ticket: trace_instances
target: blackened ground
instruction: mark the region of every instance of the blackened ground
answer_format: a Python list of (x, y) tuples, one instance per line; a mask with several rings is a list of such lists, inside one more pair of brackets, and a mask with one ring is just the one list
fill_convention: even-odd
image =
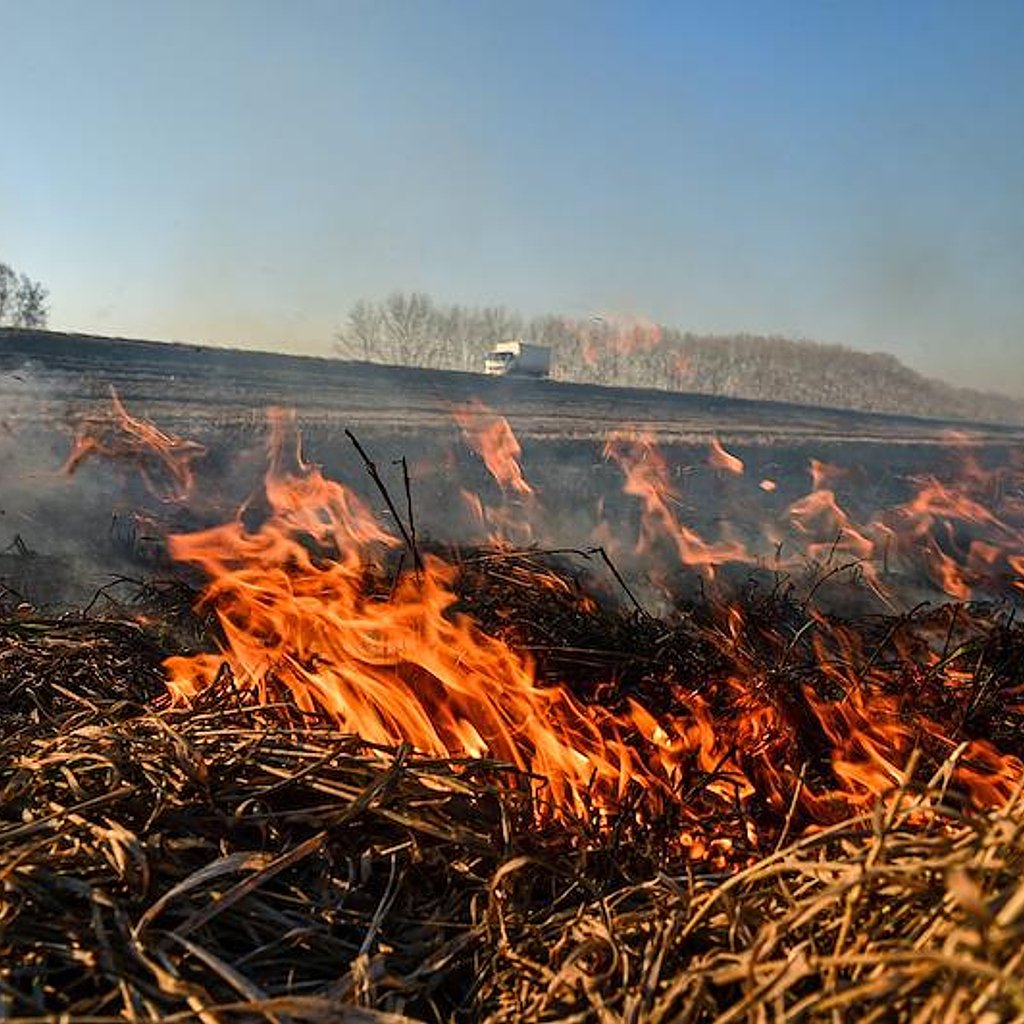
[(491, 378), (476, 374), (395, 367), (200, 346), (0, 329), (0, 398), (18, 395), (18, 374), (28, 381), (40, 376), (46, 379), (50, 399), (74, 404), (105, 398), (111, 385), (140, 412), (177, 425), (203, 422), (246, 424), (270, 404), (300, 409), (306, 422), (387, 430), (448, 428), (452, 405), (477, 398), (514, 420), (521, 438), (603, 439), (609, 430), (629, 425), (653, 431), (659, 443), (676, 443), (717, 434), (735, 441), (764, 442), (800, 438), (818, 441), (936, 442), (949, 429), (969, 429), (993, 440), (1021, 440), (1024, 430), (997, 426), (964, 424), (644, 389), (614, 388), (522, 379)]
[[(956, 473), (957, 452), (949, 441), (964, 424), (662, 392), (519, 380), (161, 343), (5, 330), (0, 335), (0, 600), (50, 604), (65, 595), (79, 604), (116, 572), (146, 576), (168, 568), (163, 536), (229, 520), (243, 503), (257, 516), (267, 437), (266, 412), (274, 406), (296, 409), (305, 457), (362, 495), (387, 523), (390, 516), (345, 431), (353, 430), (377, 463), (400, 509), (406, 505), (398, 459), (408, 460), (413, 506), (421, 539), (474, 544), (497, 532), (517, 543), (548, 547), (606, 545), (629, 573), (650, 567), (628, 564), (641, 528), (638, 498), (623, 493), (623, 471), (601, 451), (610, 430), (641, 430), (652, 435), (665, 457), (678, 498), (677, 519), (712, 540), (725, 524), (751, 534), (812, 488), (809, 463), (817, 459), (843, 468), (834, 485), (840, 502), (860, 522), (910, 497), (916, 477)], [(134, 466), (87, 462), (71, 478), (61, 472), (79, 418), (107, 407), (113, 387), (132, 413), (206, 446), (192, 495), (182, 503), (145, 487)], [(522, 468), (536, 491), (535, 500), (503, 495), (452, 419), (453, 409), (474, 399), (505, 415), (522, 444)], [(989, 468), (1011, 465), (1024, 431), (978, 424), (969, 428), (975, 456)], [(716, 437), (747, 464), (739, 478), (708, 465), (709, 441)], [(478, 495), (490, 511), (484, 523), (475, 518), (462, 492)], [(775, 490), (760, 489), (761, 480), (772, 480)]]

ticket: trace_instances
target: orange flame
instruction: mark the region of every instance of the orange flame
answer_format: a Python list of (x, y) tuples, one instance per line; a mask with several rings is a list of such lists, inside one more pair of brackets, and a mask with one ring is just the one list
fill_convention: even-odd
[[(877, 650), (868, 652), (856, 631), (815, 612), (796, 636), (760, 637), (739, 606), (727, 606), (709, 631), (724, 664), (688, 675), (681, 664), (659, 681), (656, 696), (625, 692), (606, 704), (564, 684), (541, 684), (533, 661), (456, 609), (458, 568), (428, 554), (420, 572), (402, 574), (390, 588), (381, 585), (380, 558), (397, 543), (353, 492), (303, 461), (297, 445), (288, 455), (295, 420), (278, 413), (273, 416), (265, 520), (255, 528), (237, 520), (210, 529), (168, 538), (172, 557), (201, 569), (207, 579), (202, 600), (215, 612), (224, 637), (221, 651), (167, 659), (168, 684), (176, 700), (186, 701), (215, 682), (227, 666), (236, 684), (269, 701), (286, 694), (303, 710), (324, 712), (371, 744), (400, 744), (441, 757), (493, 758), (529, 774), (540, 817), (605, 822), (627, 810), (642, 822), (671, 812), (689, 855), (730, 863), (759, 837), (754, 811), (769, 808), (780, 820), (795, 808), (812, 824), (865, 808), (903, 784), (914, 750), (924, 745), (952, 753), (954, 733), (943, 725), (947, 698), (971, 691), (972, 672), (946, 654), (952, 626), (923, 633), (909, 662), (918, 674), (894, 682)], [(668, 540), (685, 563), (710, 571), (721, 562), (752, 557), (738, 542), (707, 542), (678, 521), (679, 498), (664, 457), (644, 434), (610, 438), (605, 451), (626, 471), (626, 490), (643, 504), (643, 543)], [(788, 509), (795, 527), (810, 538), (837, 530), (850, 554), (871, 558), (883, 537), (882, 524), (858, 525), (835, 498), (836, 473), (817, 463), (813, 491)], [(976, 801), (989, 806), (1009, 796), (1024, 766), (985, 739), (964, 741), (955, 780)], [(899, 512), (914, 528), (968, 514), (977, 519), (979, 509), (929, 485)], [(1003, 560), (1020, 569), (1024, 556), (981, 540), (968, 549), (977, 572)], [(740, 807), (745, 833), (713, 837), (702, 826), (705, 815)], [(802, 664), (792, 687), (772, 685), (763, 666), (799, 656)], [(941, 681), (943, 699), (927, 707), (917, 703), (923, 680)], [(563, 580), (536, 572), (537, 592), (568, 592)], [(1002, 532), (1005, 520), (980, 505), (987, 526)], [(903, 641), (892, 633), (881, 643), (897, 649)], [(775, 658), (750, 652), (767, 643)], [(810, 762), (818, 775), (803, 777)]]
[(194, 484), (193, 463), (205, 454), (205, 447), (161, 430), (150, 422), (130, 415), (115, 390), (111, 388), (112, 409), (108, 412), (93, 414), (83, 419), (73, 441), (72, 449), (62, 469), (70, 476), (89, 458), (99, 457), (133, 465), (139, 472), (150, 492), (163, 501), (182, 501), (190, 495)]
[(533, 489), (526, 480), (519, 461), (522, 453), (521, 447), (506, 418), (494, 412), (481, 402), (473, 401), (455, 410), (453, 415), (470, 447), (481, 456), (488, 470), (505, 493), (509, 491), (521, 495), (533, 495)]
[[(770, 564), (777, 570), (795, 571), (808, 566), (833, 569), (857, 566), (861, 577), (887, 607), (893, 607), (894, 584), (886, 577), (895, 570), (906, 580), (917, 578), (958, 600), (968, 600), (1000, 589), (1009, 578), (1017, 590), (1024, 590), (1024, 487), (1007, 485), (1008, 469), (987, 471), (969, 449), (961, 452), (955, 483), (929, 476), (918, 479), (912, 498), (861, 522), (839, 498), (838, 487), (856, 490), (858, 476), (852, 471), (814, 459), (810, 460), (811, 491), (789, 504), (781, 522), (765, 514), (749, 516), (756, 504), (735, 493), (729, 497), (735, 513), (748, 515), (746, 539), (741, 542), (732, 535), (727, 522), (718, 541), (709, 541), (679, 519), (683, 503), (678, 489), (671, 483), (668, 463), (648, 434), (618, 430), (607, 437), (605, 456), (617, 462), (625, 473), (624, 492), (641, 500), (642, 515), (641, 532), (635, 551), (649, 555), (656, 538), (673, 540), (680, 565), (698, 569), (711, 579), (715, 568), (728, 562), (753, 567)], [(742, 462), (713, 440), (708, 465), (738, 476), (746, 470)], [(776, 480), (766, 478), (750, 485), (765, 494), (778, 490)], [(787, 558), (770, 556), (785, 541)], [(1024, 479), (1019, 467), (1016, 479)]]
[(646, 318), (626, 314), (609, 313), (593, 316), (588, 320), (565, 320), (562, 325), (575, 335), (581, 344), (581, 357), (586, 365), (593, 366), (599, 363), (603, 357), (617, 358), (655, 349), (662, 343), (662, 329), (658, 324)]
[[(678, 805), (679, 786), (700, 777), (702, 798), (727, 807), (757, 798), (782, 811), (797, 790), (793, 751), (803, 732), (816, 730), (830, 749), (832, 786), (804, 786), (799, 803), (819, 820), (866, 806), (898, 785), (915, 740), (895, 697), (850, 667), (862, 659), (853, 636), (832, 628), (816, 640), (818, 671), (843, 699), (824, 699), (808, 684), (800, 695), (802, 719), (757, 686), (754, 666), (717, 681), (677, 681), (668, 688), (675, 710), (657, 713), (631, 697), (619, 711), (580, 702), (565, 685), (539, 685), (532, 662), (454, 610), (456, 568), (428, 555), (422, 573), (402, 575), (385, 602), (368, 585), (376, 551), (395, 543), (353, 493), (300, 461), (290, 470), (280, 454), (287, 421), (278, 420), (274, 435), (277, 448), (265, 483), (270, 515), (252, 532), (239, 521), (169, 540), (173, 557), (200, 568), (210, 579), (202, 599), (215, 610), (225, 638), (223, 651), (166, 660), (172, 694), (183, 701), (212, 684), (227, 665), (237, 686), (253, 689), (265, 701), (287, 691), (302, 710), (327, 712), (343, 727), (376, 744), (406, 743), (435, 756), (494, 757), (532, 775), (541, 816), (603, 818), (621, 808), (633, 786), (645, 795), (637, 814), (654, 815), (670, 805), (699, 825), (699, 811)], [(1005, 796), (1019, 765), (978, 740), (972, 755), (978, 792)], [(738, 608), (730, 608), (722, 646), (739, 669), (744, 667), (745, 618)], [(565, 590), (562, 582), (537, 574), (538, 586)]]
[(169, 539), (171, 553), (177, 560), (200, 567), (210, 580), (203, 599), (215, 609), (227, 643), (222, 653), (166, 660), (173, 695), (186, 700), (213, 682), (226, 661), (238, 685), (253, 688), (265, 700), (284, 687), (303, 710), (321, 709), (371, 743), (410, 742), (418, 750), (439, 755), (490, 756), (544, 776), (553, 807), (586, 813), (585, 793), (621, 789), (633, 773), (632, 756), (626, 748), (604, 740), (597, 726), (564, 688), (537, 686), (531, 663), (498, 640), (484, 635), (467, 616), (452, 613), (454, 568), (428, 556), (422, 574), (403, 577), (386, 604), (365, 591), (367, 568), (373, 546), (395, 544), (395, 540), (379, 528), (368, 509), (346, 488), (302, 464), (297, 473), (285, 472), (276, 457), (265, 483), (271, 514), (253, 534), (239, 522)]
[(725, 539), (715, 542), (706, 541), (698, 532), (682, 523), (676, 511), (680, 504), (679, 492), (670, 483), (668, 465), (648, 432), (618, 431), (609, 435), (604, 448), (604, 457), (618, 463), (625, 473), (624, 492), (641, 500), (643, 512), (640, 535), (636, 547), (637, 554), (650, 554), (659, 538), (672, 542), (681, 565), (698, 569), (712, 578), (716, 567), (728, 562), (746, 563), (752, 558), (741, 542)]
[(737, 475), (743, 475), (745, 471), (744, 462), (740, 458), (725, 450), (717, 438), (713, 438), (710, 445), (711, 450), (708, 459), (709, 465), (716, 469), (722, 470)]

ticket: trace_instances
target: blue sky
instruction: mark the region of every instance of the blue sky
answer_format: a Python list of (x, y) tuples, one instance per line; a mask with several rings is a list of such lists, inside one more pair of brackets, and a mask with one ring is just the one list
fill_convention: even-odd
[(0, 0), (3, 141), (0, 145), (0, 258), (46, 283), (52, 294), (51, 324), (57, 328), (323, 353), (352, 301), (398, 289), (424, 289), (443, 301), (506, 304), (530, 312), (629, 312), (699, 331), (783, 333), (890, 352), (932, 375), (1024, 394), (1024, 2), (856, 2), (512, 2), (453, 0), (144, 2)]

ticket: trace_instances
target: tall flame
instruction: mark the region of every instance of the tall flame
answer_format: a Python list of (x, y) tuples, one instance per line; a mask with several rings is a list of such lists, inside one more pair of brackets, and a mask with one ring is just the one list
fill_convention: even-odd
[(460, 494), (475, 523), (487, 528), (489, 539), (496, 544), (524, 545), (534, 541), (534, 521), (537, 510), (536, 493), (527, 480), (521, 465), (522, 448), (507, 419), (477, 400), (454, 409), (453, 416), (468, 446), (481, 457), (488, 471), (501, 490), (502, 500), (499, 506), (485, 504), (479, 495), (461, 488)]
[[(327, 711), (344, 727), (375, 743), (408, 742), (421, 751), (441, 755), (492, 756), (545, 777), (553, 806), (584, 811), (583, 794), (594, 777), (615, 787), (630, 774), (622, 752), (613, 754), (567, 690), (537, 687), (531, 663), (498, 640), (484, 635), (467, 616), (452, 612), (454, 568), (428, 556), (422, 573), (403, 577), (386, 602), (367, 590), (367, 572), (374, 546), (395, 544), (355, 494), (308, 465), (289, 473), (275, 457), (265, 485), (271, 514), (254, 533), (237, 521), (197, 533), (170, 537), (170, 552), (175, 559), (199, 567), (210, 580), (203, 598), (216, 612), (226, 639), (225, 652), (166, 661), (172, 693), (185, 700), (213, 682), (226, 660), (238, 685), (254, 688), (263, 700), (284, 687), (302, 709)], [(278, 419), (275, 449), (288, 424)]]
[(680, 504), (680, 493), (672, 483), (666, 460), (649, 433), (642, 431), (623, 431), (610, 434), (604, 450), (605, 457), (619, 463), (625, 474), (624, 492), (640, 499), (643, 511), (640, 534), (636, 546), (636, 553), (642, 555), (652, 553), (659, 539), (668, 541), (674, 546), (681, 565), (700, 570), (712, 578), (716, 567), (729, 562), (747, 563), (752, 557), (741, 542), (726, 537), (715, 542), (707, 541), (695, 530), (682, 522), (677, 512)]

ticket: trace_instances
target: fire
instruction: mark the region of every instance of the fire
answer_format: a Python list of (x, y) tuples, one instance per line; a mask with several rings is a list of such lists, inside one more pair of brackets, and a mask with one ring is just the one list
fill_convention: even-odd
[[(729, 502), (745, 521), (742, 540), (727, 521), (717, 539), (709, 539), (684, 520), (682, 490), (672, 480), (665, 455), (645, 431), (621, 430), (609, 435), (604, 454), (624, 471), (623, 493), (640, 500), (641, 527), (634, 553), (646, 556), (669, 541), (682, 568), (696, 569), (709, 579), (725, 564), (797, 573), (809, 567), (828, 568), (853, 567), (886, 607), (893, 608), (898, 582), (917, 579), (955, 599), (965, 601), (1000, 593), (1009, 579), (1017, 590), (1024, 590), (1024, 490), (1008, 487), (1005, 472), (985, 470), (969, 449), (961, 451), (955, 483), (928, 476), (910, 481), (916, 489), (909, 499), (861, 521), (839, 496), (839, 487), (856, 488), (852, 471), (812, 458), (808, 467), (812, 489), (786, 506), (780, 519), (764, 510), (758, 519), (755, 493), (774, 494), (779, 483), (767, 477), (749, 485), (750, 499), (731, 492)], [(724, 449), (713, 439), (707, 465), (741, 479), (747, 471), (743, 461)], [(777, 554), (785, 546), (786, 557)]]
[(520, 463), (521, 447), (506, 418), (493, 412), (485, 404), (473, 401), (455, 410), (453, 415), (470, 447), (483, 459), (488, 470), (504, 492), (522, 495), (532, 495), (534, 491), (525, 478)]
[(744, 462), (740, 458), (725, 450), (717, 438), (713, 438), (710, 446), (711, 450), (708, 459), (709, 465), (716, 469), (723, 470), (734, 475), (743, 475), (745, 471)]
[(171, 692), (186, 700), (213, 682), (226, 662), (238, 686), (253, 688), (264, 701), (286, 690), (301, 709), (323, 711), (370, 743), (408, 743), (420, 751), (446, 756), (492, 757), (545, 777), (552, 806), (585, 812), (584, 795), (595, 776), (601, 786), (619, 788), (631, 774), (628, 753), (602, 741), (600, 732), (565, 689), (538, 687), (530, 661), (480, 631), (466, 615), (452, 614), (454, 567), (427, 556), (422, 573), (402, 577), (387, 602), (366, 588), (375, 550), (397, 544), (353, 493), (306, 464), (287, 472), (279, 455), (286, 423), (278, 419), (273, 445), (275, 454), (265, 485), (271, 514), (254, 533), (237, 521), (198, 533), (170, 537), (170, 552), (176, 560), (199, 567), (210, 581), (202, 599), (215, 609), (227, 643), (224, 652), (167, 660)]
[(748, 563), (752, 557), (741, 542), (726, 538), (716, 542), (708, 542), (699, 533), (682, 522), (677, 512), (680, 505), (680, 491), (672, 484), (666, 461), (649, 432), (621, 431), (609, 436), (604, 449), (605, 458), (617, 462), (625, 473), (624, 492), (640, 499), (643, 512), (640, 531), (635, 550), (638, 555), (647, 555), (653, 552), (660, 540), (666, 540), (674, 547), (681, 565), (699, 570), (709, 577), (713, 577), (716, 567), (729, 562)]
[[(1024, 767), (985, 738), (965, 739), (944, 723), (949, 701), (964, 701), (973, 683), (968, 667), (947, 652), (953, 623), (923, 632), (907, 661), (918, 675), (893, 682), (887, 664), (904, 642), (896, 627), (869, 647), (855, 630), (816, 611), (795, 633), (762, 634), (737, 602), (712, 605), (711, 636), (719, 657), (695, 674), (676, 664), (653, 686), (596, 698), (615, 687), (606, 680), (542, 682), (533, 659), (502, 636), (488, 634), (458, 603), (459, 566), (425, 553), (421, 567), (389, 580), (381, 567), (398, 543), (354, 491), (301, 460), (292, 418), (276, 413), (272, 422), (264, 520), (255, 526), (237, 519), (212, 528), (168, 538), (172, 557), (201, 571), (206, 581), (201, 600), (216, 614), (223, 638), (220, 650), (166, 660), (169, 688), (176, 701), (187, 702), (228, 672), (236, 685), (268, 703), (286, 697), (303, 711), (325, 714), (370, 744), (405, 745), (442, 758), (487, 758), (525, 773), (539, 821), (579, 819), (604, 827), (625, 813), (642, 822), (670, 816), (691, 855), (731, 862), (760, 842), (766, 808), (779, 823), (791, 814), (805, 827), (866, 809), (904, 784), (916, 751), (934, 751), (937, 760), (957, 751), (956, 784), (976, 802), (988, 806), (1009, 796)], [(679, 521), (680, 496), (664, 456), (649, 437), (635, 434), (610, 438), (605, 452), (626, 472), (625, 490), (642, 504), (641, 546), (669, 543), (684, 564), (712, 575), (717, 565), (754, 558), (738, 540), (706, 541)], [(811, 492), (787, 510), (791, 523), (810, 538), (838, 531), (849, 555), (870, 561), (883, 539), (880, 523), (860, 524), (841, 506), (835, 492), (838, 473), (817, 463)], [(531, 495), (518, 462), (520, 449), (505, 420), (477, 407), (460, 411), (460, 423), (503, 488)], [(911, 534), (966, 515), (1004, 536), (1005, 519), (929, 482), (892, 519), (909, 521)], [(969, 547), (975, 569), (1023, 562), (990, 542)], [(537, 594), (571, 592), (563, 580), (538, 570), (532, 577)], [(712, 837), (703, 824), (727, 814), (740, 823), (731, 834)], [(795, 663), (794, 684), (781, 687), (764, 665)]]
[[(493, 757), (539, 778), (536, 795), (545, 816), (611, 816), (634, 785), (645, 793), (646, 815), (670, 805), (686, 780), (707, 775), (703, 799), (723, 802), (763, 799), (782, 809), (794, 792), (798, 751), (809, 733), (828, 754), (834, 781), (827, 787), (804, 786), (800, 801), (816, 821), (861, 808), (898, 785), (916, 740), (898, 698), (848, 666), (867, 660), (852, 637), (822, 621), (814, 646), (821, 685), (836, 688), (842, 699), (826, 699), (809, 685), (786, 706), (759, 688), (752, 666), (720, 680), (681, 680), (668, 690), (672, 710), (658, 714), (634, 698), (617, 711), (581, 702), (566, 685), (539, 685), (532, 661), (454, 610), (457, 569), (428, 555), (422, 573), (403, 575), (386, 601), (370, 585), (377, 552), (396, 543), (349, 490), (306, 465), (288, 471), (275, 457), (266, 483), (270, 515), (255, 532), (236, 521), (204, 532), (170, 538), (172, 556), (201, 569), (210, 581), (203, 598), (217, 613), (225, 638), (224, 651), (167, 661), (172, 692), (185, 700), (213, 682), (226, 662), (237, 685), (252, 688), (265, 701), (286, 690), (301, 709), (325, 712), (372, 744), (406, 743), (436, 756)], [(633, 466), (634, 486), (666, 528), (680, 529), (670, 510), (663, 464), (650, 452)], [(1003, 793), (1015, 767), (978, 742), (979, 759), (1000, 769), (984, 776), (984, 785)], [(733, 607), (723, 645), (739, 669), (745, 665), (737, 650), (748, 627), (740, 609)]]
[(63, 469), (69, 476), (90, 458), (97, 457), (130, 464), (137, 469), (151, 493), (164, 501), (183, 501), (191, 494), (194, 483), (193, 463), (206, 452), (203, 446), (164, 431), (147, 421), (130, 415), (115, 390), (111, 388), (111, 410), (86, 416), (80, 424)]
[(475, 524), (486, 528), (490, 541), (495, 544), (526, 545), (534, 541), (533, 521), (537, 511), (535, 491), (526, 478), (520, 462), (522, 449), (507, 419), (480, 402), (473, 401), (454, 410), (453, 415), (468, 446), (481, 457), (488, 471), (501, 490), (501, 502), (497, 505), (486, 504), (479, 495), (462, 488), (459, 493)]
[(625, 314), (608, 313), (591, 316), (587, 321), (577, 320), (563, 320), (563, 326), (575, 335), (581, 344), (580, 354), (587, 366), (594, 366), (604, 358), (618, 359), (640, 352), (647, 352), (657, 348), (661, 344), (663, 332), (658, 324), (646, 318)]
[(839, 557), (859, 565), (876, 593), (884, 597), (884, 592), (879, 580), (875, 557), (879, 547), (877, 541), (864, 529), (857, 524), (841, 505), (834, 490), (824, 484), (829, 475), (818, 466), (813, 467), (814, 490), (795, 502), (788, 509), (789, 522), (803, 537), (802, 556), (820, 564), (831, 564)]

